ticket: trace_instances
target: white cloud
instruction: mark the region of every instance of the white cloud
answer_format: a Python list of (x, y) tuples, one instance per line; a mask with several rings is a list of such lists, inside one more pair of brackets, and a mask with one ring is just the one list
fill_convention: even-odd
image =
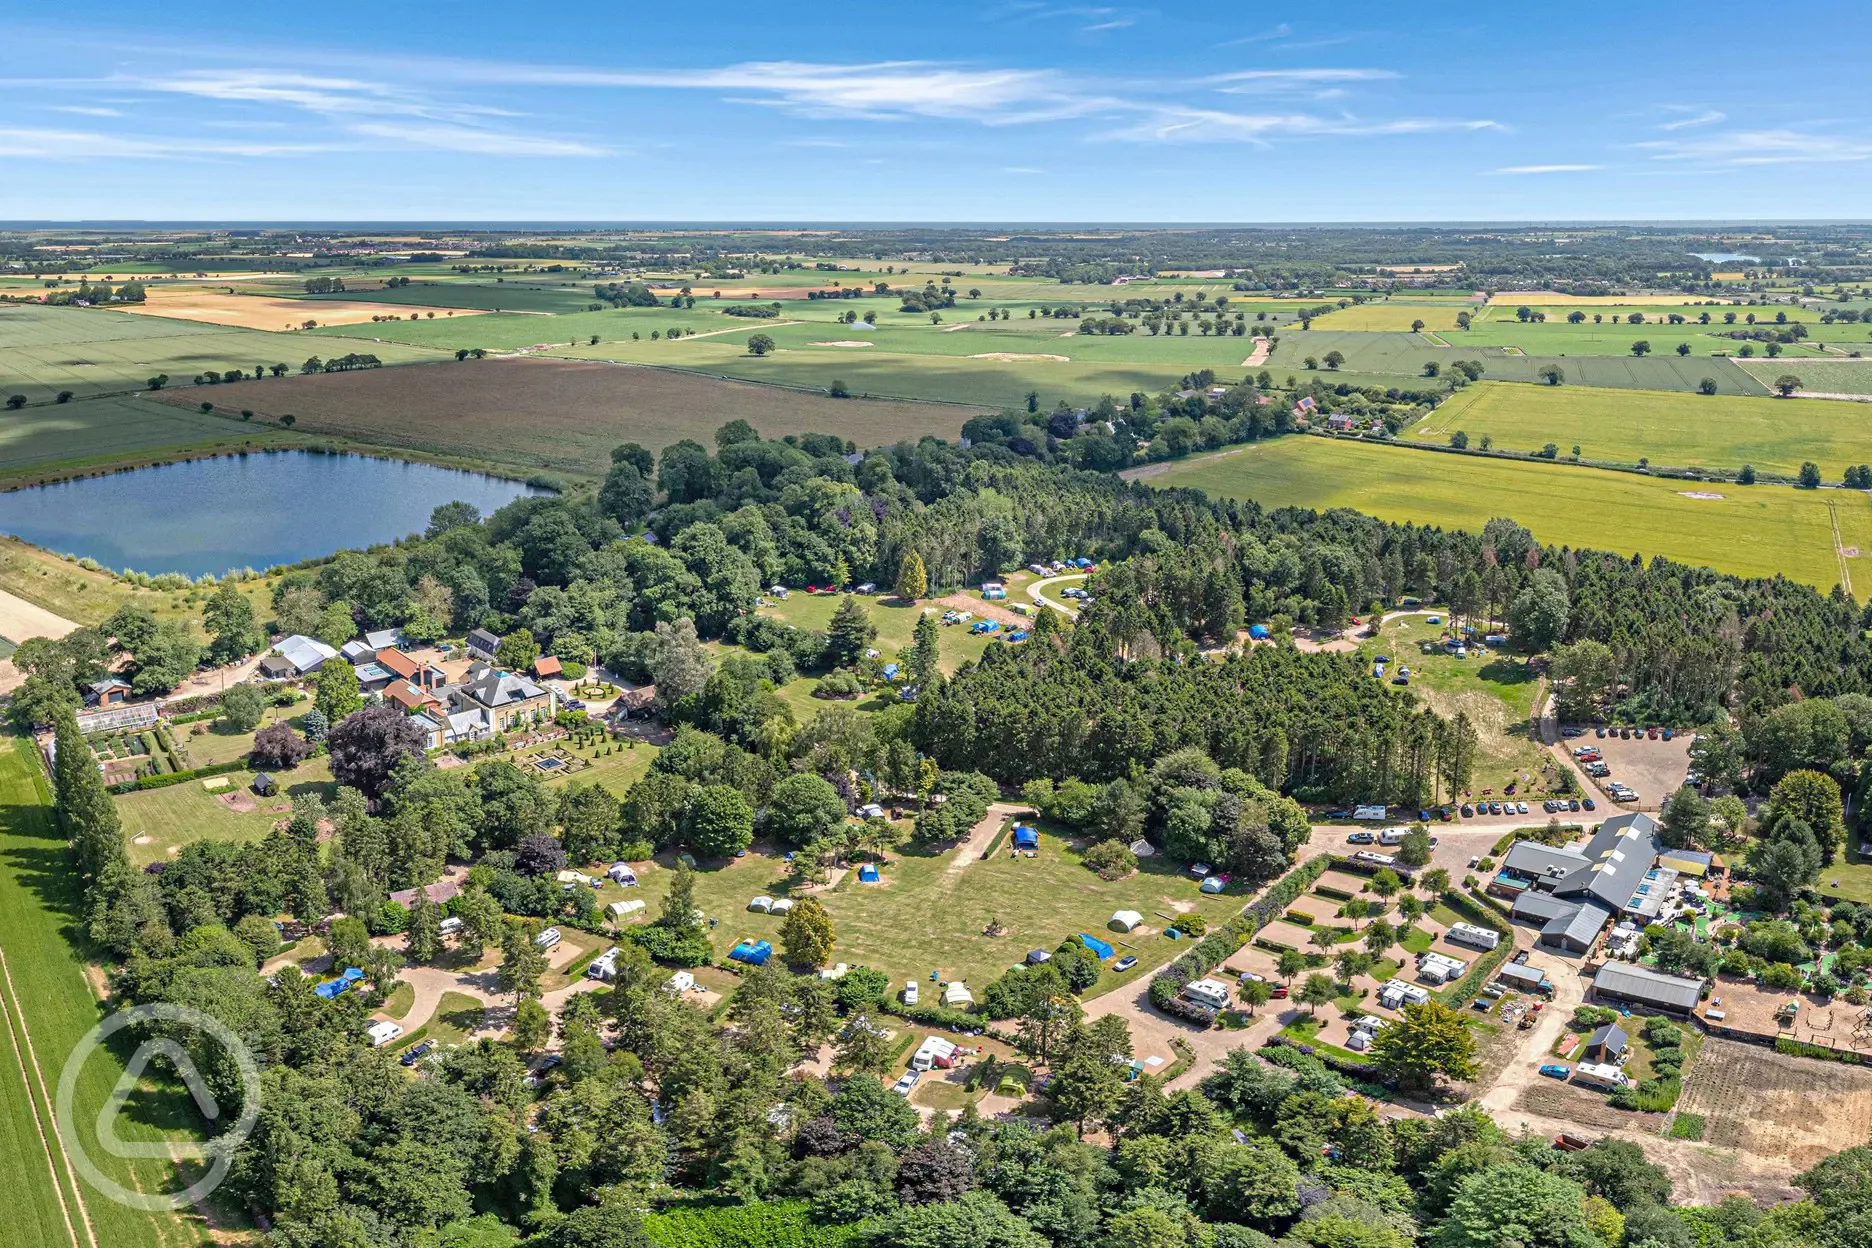
[(1845, 163), (1872, 160), (1872, 141), (1857, 138), (1809, 133), (1785, 129), (1724, 132), (1694, 139), (1652, 140), (1631, 145), (1652, 154), (1653, 159), (1716, 166), (1747, 166), (1808, 163), (1815, 164)]
[(369, 122), (349, 127), (353, 132), (364, 136), (436, 150), (493, 155), (552, 157), (583, 157), (607, 155), (606, 149), (570, 140), (446, 125)]
[[(1703, 126), (1726, 120), (1726, 113), (1714, 110), (1706, 110), (1696, 115), (1661, 124), (1658, 128), (1665, 131), (1673, 131)], [(1673, 105), (1674, 111), (1689, 111)]]
[(1033, 167), (1008, 166), (1002, 168), (1001, 173), (1009, 175), (1039, 175), (1044, 174), (1045, 170)]
[(1249, 114), (1182, 107), (1164, 107), (1145, 121), (1110, 132), (1106, 137), (1133, 141), (1196, 142), (1240, 141), (1263, 144), (1277, 137), (1395, 135), (1446, 131), (1469, 132), (1502, 128), (1498, 122), (1478, 119), (1404, 118), (1374, 121), (1351, 116), (1325, 117), (1307, 113)]
[(1503, 167), (1496, 169), (1492, 173), (1503, 175), (1535, 175), (1591, 171), (1605, 168), (1597, 164), (1581, 164), (1561, 163), (1559, 164), (1534, 164)]
[(55, 106), (49, 106), (51, 111), (83, 116), (98, 117), (117, 117), (122, 115), (121, 111), (113, 108), (97, 106)]
[(1130, 27), (1136, 24), (1133, 18), (1120, 18), (1088, 25), (1081, 28), (1083, 32), (1088, 33), (1100, 32)]
[(1269, 30), (1258, 34), (1241, 37), (1218, 44), (1217, 48), (1224, 48), (1266, 42), (1286, 37), (1292, 33), (1292, 27), (1286, 23), (1282, 23)]
[(926, 62), (899, 61), (844, 65), (789, 61), (745, 63), (721, 68), (628, 71), (566, 70), (526, 66), (491, 67), (485, 77), (509, 83), (570, 86), (680, 88), (722, 91), (743, 102), (780, 106), (803, 115), (822, 118), (897, 119), (915, 117), (993, 122), (1044, 120), (1075, 116), (1106, 106), (1110, 102), (1073, 92), (1055, 71), (1044, 69), (953, 69)]
[(332, 150), (329, 146), (317, 144), (258, 143), (220, 140), (186, 140), (34, 128), (0, 128), (0, 157), (57, 160), (108, 158), (147, 159), (293, 155)]

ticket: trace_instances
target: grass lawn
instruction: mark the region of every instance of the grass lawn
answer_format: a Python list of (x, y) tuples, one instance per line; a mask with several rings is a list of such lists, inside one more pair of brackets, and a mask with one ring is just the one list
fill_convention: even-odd
[[(1121, 976), (1108, 971), (1087, 995), (1097, 995), (1135, 980), (1188, 947), (1188, 940), (1172, 941), (1161, 933), (1178, 915), (1199, 910), (1212, 924), (1240, 910), (1249, 896), (1235, 889), (1221, 895), (1202, 895), (1193, 878), (1160, 860), (1146, 860), (1146, 868), (1128, 879), (1107, 883), (1083, 867), (1065, 841), (1043, 826), (1040, 857), (1013, 859), (1002, 853), (952, 872), (953, 846), (932, 852), (907, 845), (891, 854), (880, 884), (864, 884), (848, 876), (835, 891), (814, 893), (832, 916), (837, 934), (834, 960), (877, 967), (899, 982), (914, 978), (933, 992), (928, 976), (935, 969), (946, 980), (963, 979), (978, 996), (986, 984), (1035, 948), (1051, 949), (1082, 931), (1114, 945), (1117, 957), (1137, 956), (1139, 965)], [(782, 919), (745, 910), (752, 896), (804, 896), (791, 886), (788, 867), (777, 855), (758, 849), (728, 864), (704, 863), (696, 881), (697, 904), (718, 924), (711, 934), (719, 957), (745, 936), (777, 942)], [(671, 873), (658, 869), (643, 873), (640, 889), (601, 891), (600, 904), (626, 897), (646, 900), (648, 919), (658, 915)], [(1105, 928), (1113, 911), (1132, 908), (1145, 915), (1145, 927), (1126, 936)], [(992, 919), (1008, 930), (997, 938), (982, 934)]]
[[(257, 809), (246, 813), (234, 811), (195, 780), (163, 788), (120, 795), (115, 798), (132, 862), (139, 865), (170, 858), (169, 849), (202, 839), (259, 840), (288, 814), (272, 810), (302, 792), (311, 791), (330, 801), (337, 791), (325, 759), (312, 759), (292, 772), (279, 774), (284, 791), (270, 799), (255, 798)], [(255, 773), (239, 770), (225, 775), (233, 788), (221, 792), (248, 792)]]
[(1415, 956), (1420, 956), (1429, 951), (1434, 943), (1434, 935), (1425, 929), (1411, 928), (1398, 943), (1407, 952)]
[(414, 1004), (414, 989), (411, 984), (399, 981), (380, 1008), (380, 1012), (393, 1019), (400, 1020), (405, 1018)]
[[(1737, 471), (1744, 463), (1792, 478), (1804, 460), (1821, 464), (1828, 478), (1838, 477), (1839, 469), (1867, 458), (1866, 441), (1858, 421), (1844, 420), (1833, 406), (1765, 397), (1562, 387), (1486, 382), (1457, 393), (1405, 433), (1406, 439), (1444, 444), (1455, 430), (1465, 431), (1474, 447), (1486, 433), (1497, 448), (1533, 452), (1551, 441), (1565, 455), (1580, 444), (1583, 458), (1632, 464), (1646, 457), (1655, 465)], [(1842, 375), (1856, 369), (1872, 382), (1872, 365), (1857, 362), (1835, 366)], [(1778, 364), (1774, 376), (1799, 369)], [(1826, 389), (1815, 375), (1813, 389)]]
[[(83, 953), (69, 941), (80, 929), (84, 900), (70, 872), (64, 839), (54, 825), (42, 771), (29, 743), (18, 739), (0, 754), (0, 946), (7, 975), (0, 980), (5, 1025), (0, 1027), (0, 1176), (10, 1194), (11, 1243), (53, 1246), (86, 1243), (78, 1202), (82, 1200), (100, 1244), (156, 1247), (209, 1242), (199, 1218), (130, 1210), (71, 1180), (63, 1162), (51, 1163), (40, 1132), (58, 1155), (50, 1098), (56, 1088), (65, 1056), (102, 1015), (86, 976)], [(98, 1112), (122, 1074), (128, 1051), (107, 1050), (92, 1057), (78, 1076), (71, 1144), (82, 1148), (115, 1181), (147, 1191), (176, 1189), (170, 1163), (154, 1160), (124, 1161), (101, 1150), (95, 1137)], [(193, 1101), (154, 1081), (134, 1094), (116, 1121), (121, 1138), (141, 1141), (200, 1139), (192, 1129)], [(68, 1233), (61, 1201), (78, 1232)]]
[(1500, 786), (1541, 766), (1545, 752), (1528, 737), (1527, 726), (1538, 682), (1521, 658), (1499, 651), (1486, 657), (1457, 660), (1437, 645), (1431, 654), (1422, 653), (1423, 643), (1440, 643), (1444, 627), (1428, 625), (1422, 616), (1402, 616), (1382, 626), (1379, 638), (1360, 641), (1360, 653), (1368, 662), (1383, 654), (1391, 659), (1390, 674), (1408, 665), (1412, 690), (1441, 715), (1449, 717), (1464, 711), (1480, 733), (1472, 783), (1475, 788)]
[[(1690, 498), (1694, 484), (1620, 472), (1439, 454), (1353, 441), (1293, 436), (1150, 470), (1150, 485), (1199, 487), (1218, 497), (1250, 498), (1269, 507), (1352, 508), (1393, 521), (1411, 521), (1479, 532), (1490, 517), (1511, 516), (1545, 542), (1666, 558), (1746, 576), (1786, 575), (1826, 590), (1839, 582), (1843, 564), (1854, 572), (1854, 587), (1872, 586), (1872, 500), (1858, 492), (1800, 490), (1783, 486), (1717, 487), (1721, 499)], [(1836, 547), (1854, 548), (1861, 553), (1846, 558)]]
[(1815, 887), (1820, 893), (1829, 898), (1848, 900), (1863, 903), (1872, 903), (1872, 861), (1858, 852), (1857, 837), (1849, 836), (1844, 861), (1824, 869)]
[(398, 1054), (425, 1039), (436, 1041), (439, 1050), (465, 1044), (474, 1031), (480, 1027), (486, 1008), (479, 1000), (461, 993), (450, 991), (443, 994), (430, 1021), (397, 1041), (392, 1051)]

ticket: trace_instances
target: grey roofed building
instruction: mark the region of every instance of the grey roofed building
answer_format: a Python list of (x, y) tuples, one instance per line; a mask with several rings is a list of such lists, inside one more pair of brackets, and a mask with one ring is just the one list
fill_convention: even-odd
[(327, 661), (338, 657), (338, 650), (314, 638), (303, 635), (292, 635), (281, 640), (274, 647), (292, 666), (297, 675), (305, 675), (316, 671)]
[(257, 669), (262, 678), (270, 680), (285, 680), (296, 674), (291, 662), (281, 655), (267, 655), (260, 660)]
[(1512, 917), (1542, 924), (1570, 915), (1578, 909), (1578, 903), (1562, 900), (1551, 895), (1530, 890), (1516, 898), (1511, 911)]
[(1575, 872), (1590, 865), (1589, 859), (1575, 851), (1551, 847), (1530, 841), (1518, 841), (1511, 846), (1502, 863), (1503, 869), (1538, 880), (1557, 880), (1566, 878)]
[(1546, 972), (1531, 966), (1510, 962), (1503, 965), (1497, 973), (1497, 977), (1511, 984), (1531, 988), (1537, 988), (1548, 983)]
[(1627, 1043), (1627, 1035), (1617, 1023), (1608, 1023), (1601, 1026), (1591, 1033), (1586, 1042), (1586, 1051), (1607, 1058), (1615, 1058), (1624, 1051)]
[(466, 681), (444, 692), (450, 694), (451, 703), (459, 705), (461, 698), (465, 697), (482, 706), (496, 709), (548, 695), (548, 690), (517, 674), (504, 672), (486, 665), (478, 664), (469, 669)]
[(1639, 966), (1609, 963), (1600, 968), (1593, 982), (1593, 995), (1607, 1000), (1650, 1006), (1666, 1012), (1687, 1016), (1693, 1011), (1700, 997), (1704, 980), (1664, 974)]
[(501, 642), (498, 636), (483, 628), (475, 628), (466, 635), (466, 646), (469, 651), (487, 659), (493, 659)]
[(367, 632), (362, 640), (373, 652), (400, 647), (402, 643), (402, 635), (399, 628), (391, 628)]
[(1617, 911), (1626, 910), (1655, 861), (1661, 846), (1656, 823), (1644, 813), (1629, 813), (1606, 820), (1583, 851), (1587, 863), (1558, 882), (1551, 890), (1561, 896), (1588, 895)]
[(1569, 914), (1554, 917), (1543, 926), (1541, 937), (1543, 943), (1560, 946), (1572, 952), (1585, 953), (1614, 916), (1612, 911), (1594, 902), (1589, 901), (1573, 905)]

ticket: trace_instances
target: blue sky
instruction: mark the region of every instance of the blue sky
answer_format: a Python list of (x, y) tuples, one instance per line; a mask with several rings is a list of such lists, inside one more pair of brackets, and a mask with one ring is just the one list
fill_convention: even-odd
[(1779, 15), (1758, 5), (1577, 2), (1563, 6), (1179, 3), (1147, 6), (984, 0), (980, 3), (550, 4), (264, 4), (179, 0), (163, 5), (82, 2), (0, 19), (12, 78), (0, 101), (0, 219), (315, 220), (1307, 221), (1835, 218), (1872, 216), (1872, 99), (1863, 88), (1872, 40), (1863, 5), (1822, 0)]

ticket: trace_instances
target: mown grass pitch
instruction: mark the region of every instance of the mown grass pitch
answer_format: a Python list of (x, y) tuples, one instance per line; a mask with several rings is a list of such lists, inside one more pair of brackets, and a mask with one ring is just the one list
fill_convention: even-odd
[[(1352, 508), (1393, 521), (1408, 521), (1479, 532), (1492, 516), (1512, 517), (1545, 542), (1673, 559), (1745, 576), (1785, 575), (1827, 590), (1849, 573), (1858, 597), (1872, 591), (1872, 501), (1864, 493), (1771, 486), (1707, 486), (1622, 472), (1455, 455), (1298, 435), (1155, 468), (1145, 478), (1151, 485), (1198, 487), (1217, 497), (1248, 498), (1270, 507)], [(1687, 498), (1693, 492), (1720, 494), (1719, 498)], [(1836, 546), (1861, 552), (1843, 558)]]
[[(104, 1012), (87, 979), (82, 951), (73, 944), (83, 932), (85, 900), (72, 870), (64, 839), (55, 825), (41, 768), (30, 742), (15, 737), (0, 743), (0, 952), (4, 953), (6, 974), (0, 981), (6, 1020), (0, 1031), (0, 1178), (9, 1197), (7, 1244), (161, 1248), (210, 1242), (197, 1216), (143, 1213), (118, 1205), (70, 1174), (62, 1150), (81, 1148), (110, 1179), (146, 1192), (177, 1190), (170, 1163), (154, 1160), (124, 1161), (98, 1147), (97, 1115), (123, 1072), (128, 1050), (94, 1053), (77, 1078), (71, 1138), (55, 1133), (51, 1106), (66, 1057)], [(196, 1110), (181, 1089), (146, 1080), (115, 1120), (119, 1138), (144, 1142), (200, 1138), (189, 1129)]]
[[(1744, 464), (1791, 477), (1809, 460), (1821, 465), (1827, 479), (1837, 479), (1846, 465), (1872, 460), (1872, 446), (1859, 410), (1849, 406), (1792, 402), (1775, 398), (1485, 382), (1456, 394), (1403, 434), (1406, 440), (1445, 444), (1454, 431), (1466, 432), (1473, 448), (1484, 434), (1492, 437), (1495, 449), (1537, 452), (1548, 442), (1558, 446), (1563, 457), (1579, 444), (1583, 458), (1631, 464), (1647, 457), (1653, 467), (1700, 467), (1734, 473)], [(1872, 382), (1872, 366), (1848, 365), (1859, 369)]]

